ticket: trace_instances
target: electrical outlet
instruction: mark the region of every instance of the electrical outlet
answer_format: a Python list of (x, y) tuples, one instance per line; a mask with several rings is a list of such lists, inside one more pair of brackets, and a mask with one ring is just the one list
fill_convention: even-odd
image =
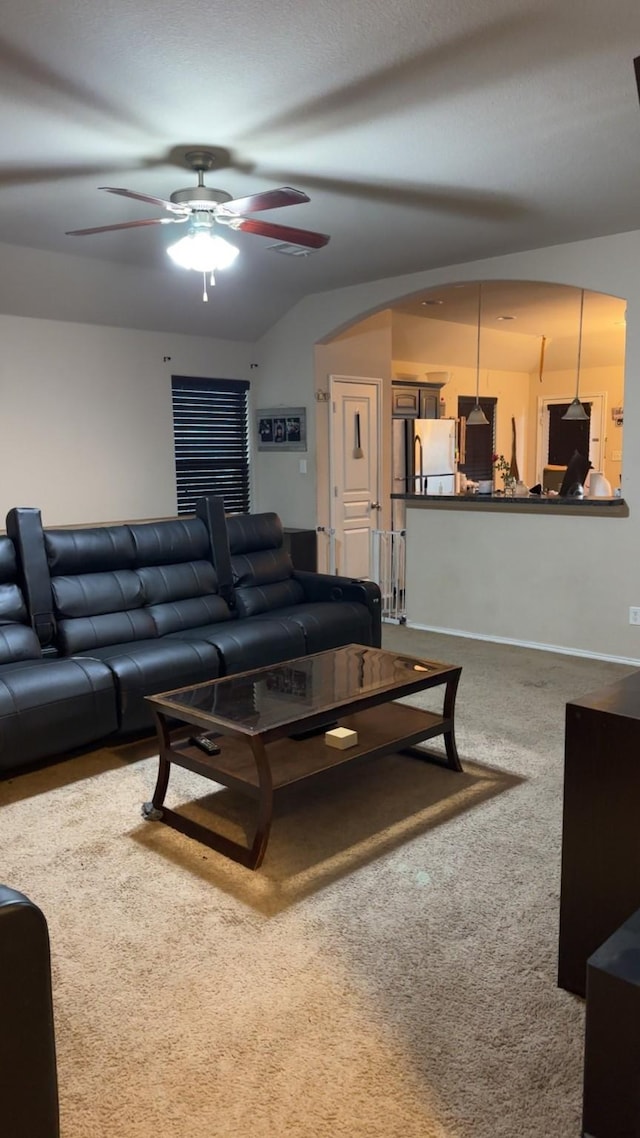
[(633, 625), (640, 625), (640, 607), (632, 606), (629, 609), (629, 623)]

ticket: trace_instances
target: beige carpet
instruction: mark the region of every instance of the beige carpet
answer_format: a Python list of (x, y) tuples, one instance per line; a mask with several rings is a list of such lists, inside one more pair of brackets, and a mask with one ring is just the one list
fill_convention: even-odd
[[(385, 646), (464, 665), (458, 704), (458, 742), (466, 773), (457, 775), (404, 758), (390, 757), (282, 800), (263, 868), (253, 874), (158, 824), (143, 823), (138, 810), (155, 783), (153, 743), (100, 750), (0, 784), (0, 880), (24, 891), (40, 904), (50, 922), (63, 1138), (541, 1138), (568, 1138), (579, 1133), (584, 1005), (556, 987), (564, 703), (631, 670), (620, 666), (386, 627)], [(193, 799), (197, 814), (215, 809), (231, 832), (242, 832), (248, 818), (246, 801), (179, 771), (172, 776), (168, 804)]]

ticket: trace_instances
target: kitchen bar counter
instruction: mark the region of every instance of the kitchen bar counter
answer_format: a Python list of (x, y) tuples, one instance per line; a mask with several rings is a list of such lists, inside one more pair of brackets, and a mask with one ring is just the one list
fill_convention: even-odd
[(490, 512), (569, 516), (625, 518), (629, 516), (629, 509), (625, 500), (617, 497), (601, 498), (549, 497), (534, 495), (526, 497), (512, 497), (499, 494), (478, 494), (438, 495), (407, 493), (395, 493), (390, 498), (404, 501), (408, 508), (466, 511), (478, 513)]

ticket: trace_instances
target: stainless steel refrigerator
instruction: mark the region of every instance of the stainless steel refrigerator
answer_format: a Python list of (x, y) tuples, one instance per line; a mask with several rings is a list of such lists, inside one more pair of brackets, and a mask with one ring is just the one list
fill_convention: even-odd
[[(457, 452), (457, 424), (455, 419), (405, 419), (393, 418), (392, 423), (393, 428), (392, 449), (392, 493), (453, 494), (456, 490)], [(405, 502), (392, 500), (392, 529), (403, 529), (405, 525)]]

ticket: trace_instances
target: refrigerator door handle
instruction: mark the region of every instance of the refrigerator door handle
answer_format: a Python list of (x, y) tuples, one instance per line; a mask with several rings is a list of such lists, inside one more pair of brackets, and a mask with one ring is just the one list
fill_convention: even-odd
[(466, 463), (466, 420), (464, 416), (461, 416), (458, 420), (458, 464), (460, 465)]
[[(414, 475), (414, 492), (421, 493), (423, 488), (423, 451), (422, 440), (417, 433), (414, 436), (414, 467), (415, 465), (415, 455), (416, 445), (418, 446), (420, 459), (419, 468), (419, 475)], [(418, 485), (416, 489), (415, 482), (418, 481)]]

